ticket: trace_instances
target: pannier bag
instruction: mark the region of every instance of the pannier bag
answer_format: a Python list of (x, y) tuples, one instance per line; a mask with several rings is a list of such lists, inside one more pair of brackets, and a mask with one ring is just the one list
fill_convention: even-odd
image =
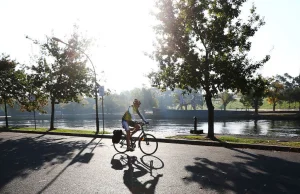
[(122, 135), (122, 130), (114, 130), (113, 133), (112, 139), (112, 143), (119, 143), (120, 140)]

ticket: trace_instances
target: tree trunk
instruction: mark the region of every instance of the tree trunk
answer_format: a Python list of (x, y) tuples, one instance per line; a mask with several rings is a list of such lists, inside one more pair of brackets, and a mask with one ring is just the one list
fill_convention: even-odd
[(8, 122), (7, 111), (6, 98), (4, 95), (4, 99), (5, 111), (5, 115), (6, 125), (6, 129), (8, 129)]
[(258, 115), (258, 106), (255, 106), (255, 115)]
[(256, 133), (258, 129), (257, 120), (256, 118), (254, 121), (254, 129)]
[(223, 106), (225, 112), (226, 110), (226, 106), (228, 105), (225, 104)]
[(276, 103), (273, 103), (273, 112), (275, 112)]
[(54, 128), (54, 109), (55, 111), (54, 107), (55, 103), (55, 99), (51, 99), (51, 117), (50, 126), (50, 130), (53, 130)]
[(256, 97), (254, 101), (255, 115), (258, 115), (258, 99)]
[(207, 137), (210, 138), (214, 138), (214, 107), (212, 103), (212, 99), (211, 95), (207, 94), (205, 97), (208, 110), (208, 132)]

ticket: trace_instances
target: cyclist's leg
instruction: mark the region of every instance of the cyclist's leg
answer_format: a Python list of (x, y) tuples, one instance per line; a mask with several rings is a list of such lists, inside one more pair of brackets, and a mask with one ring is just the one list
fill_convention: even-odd
[(134, 128), (131, 134), (131, 138), (137, 131), (139, 131), (141, 127), (140, 124), (136, 123), (135, 123), (133, 127), (134, 127)]
[(122, 121), (122, 127), (125, 129), (126, 133), (126, 138), (127, 146), (127, 150), (132, 150), (131, 146), (130, 137), (130, 131), (129, 126), (127, 121), (123, 120)]

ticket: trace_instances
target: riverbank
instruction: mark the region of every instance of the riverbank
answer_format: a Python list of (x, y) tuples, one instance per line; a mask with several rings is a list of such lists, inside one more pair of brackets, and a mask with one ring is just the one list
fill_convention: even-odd
[[(184, 144), (199, 145), (212, 146), (235, 147), (240, 148), (263, 149), (268, 150), (281, 151), (300, 152), (300, 138), (284, 138), (282, 137), (278, 138), (273, 137), (252, 136), (220, 135), (216, 134), (214, 139), (206, 138), (206, 134), (202, 134), (200, 135), (180, 135), (172, 136), (164, 138), (157, 138), (157, 142), (174, 143)], [(48, 135), (55, 135), (78, 136), (96, 138), (112, 138), (112, 134), (108, 132), (97, 134), (93, 131), (86, 132), (79, 130), (70, 130), (63, 129), (49, 130), (45, 128), (36, 130), (33, 128), (24, 127), (26, 128), (14, 128), (6, 129), (4, 127), (0, 128), (0, 132), (9, 132), (26, 133), (30, 133)]]
[[(233, 110), (214, 110), (214, 117), (215, 121), (237, 120), (300, 120), (300, 111), (259, 111), (257, 115), (253, 111)], [(161, 109), (153, 109), (153, 112), (148, 112), (144, 114), (147, 119), (178, 119), (183, 120), (188, 119), (192, 119), (196, 117), (198, 121), (207, 121), (208, 117), (208, 113), (207, 110), (183, 110)], [(35, 118), (33, 114), (25, 113), (27, 114), (23, 114), (8, 116), (10, 121), (23, 120), (33, 120), (34, 118), (37, 120), (49, 120), (51, 115), (49, 114), (35, 114)], [(71, 119), (75, 120), (80, 118), (81, 119), (96, 119), (96, 115), (93, 113), (89, 114), (56, 114), (54, 119)], [(121, 119), (122, 115), (121, 113), (112, 113), (103, 115), (99, 113), (99, 120)], [(1, 115), (0, 120), (5, 120), (5, 116)]]
[[(214, 110), (214, 119), (217, 120), (273, 120), (300, 120), (300, 112), (298, 111), (259, 111), (257, 115), (255, 112), (251, 110), (252, 111), (240, 110)], [(209, 119), (208, 118), (208, 111), (206, 110), (186, 110), (164, 109), (159, 109), (153, 108), (153, 112), (152, 116), (155, 120), (155, 118), (168, 119), (189, 119), (195, 117), (200, 121)]]

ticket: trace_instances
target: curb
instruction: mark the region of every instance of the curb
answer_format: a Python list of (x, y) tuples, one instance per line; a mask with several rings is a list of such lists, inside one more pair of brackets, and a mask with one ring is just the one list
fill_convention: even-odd
[[(296, 147), (282, 146), (267, 145), (257, 144), (252, 144), (232, 143), (223, 142), (207, 141), (194, 140), (176, 139), (156, 138), (158, 142), (169, 143), (183, 144), (194, 145), (215, 146), (221, 147), (232, 148), (247, 148), (251, 149), (268, 150), (276, 151), (293, 152), (300, 153), (300, 148)], [(2, 130), (2, 132), (10, 132), (23, 133), (38, 134), (51, 135), (55, 135), (74, 136), (79, 137), (100, 138), (112, 138), (112, 135), (104, 135), (100, 134), (96, 135), (88, 134), (79, 134), (69, 133), (49, 132), (44, 132), (26, 131), (12, 130), (14, 131), (6, 130)]]

